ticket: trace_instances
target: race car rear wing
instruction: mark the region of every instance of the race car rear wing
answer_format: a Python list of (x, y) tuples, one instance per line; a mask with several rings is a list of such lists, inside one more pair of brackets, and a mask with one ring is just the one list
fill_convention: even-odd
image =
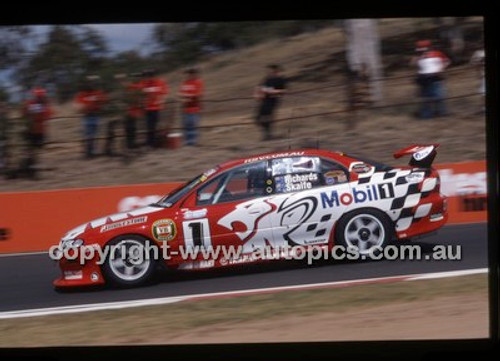
[(401, 149), (394, 153), (394, 158), (399, 158), (405, 155), (412, 155), (408, 165), (415, 167), (430, 168), (434, 160), (437, 153), (436, 149), (439, 147), (439, 144), (428, 144), (426, 145), (414, 145)]

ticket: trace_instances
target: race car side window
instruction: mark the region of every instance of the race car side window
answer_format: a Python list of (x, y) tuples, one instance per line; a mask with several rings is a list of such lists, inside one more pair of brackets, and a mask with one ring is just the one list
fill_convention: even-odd
[(196, 205), (205, 205), (212, 204), (215, 195), (217, 191), (224, 182), (227, 177), (227, 174), (223, 174), (206, 183), (204, 186), (200, 187), (196, 193)]
[(347, 169), (339, 164), (329, 160), (321, 159), (321, 171), (320, 169), (321, 177), (320, 176), (322, 185), (327, 186), (338, 184), (345, 183), (349, 181), (349, 173)]
[(317, 157), (291, 157), (289, 158), (280, 158), (271, 160), (271, 166), (272, 178), (275, 193), (286, 193), (306, 190), (321, 186), (320, 159)]
[(237, 201), (244, 200), (265, 195), (268, 193), (266, 189), (267, 169), (267, 162), (258, 162), (260, 163), (251, 164), (239, 167), (216, 178), (199, 189), (197, 193), (196, 204), (201, 205), (214, 204)]

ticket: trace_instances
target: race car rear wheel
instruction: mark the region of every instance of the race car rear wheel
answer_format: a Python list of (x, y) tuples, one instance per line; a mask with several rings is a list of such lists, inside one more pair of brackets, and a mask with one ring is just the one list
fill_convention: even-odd
[(360, 255), (364, 258), (364, 256), (376, 254), (382, 250), (392, 239), (393, 232), (393, 228), (389, 219), (383, 212), (373, 209), (360, 209), (350, 213), (340, 219), (336, 228), (336, 243), (345, 247), (357, 248)]
[(153, 259), (151, 250), (147, 246), (149, 241), (145, 238), (137, 235), (124, 235), (114, 239), (107, 244), (108, 249), (106, 261), (103, 263), (102, 270), (107, 281), (114, 286), (123, 287), (129, 287), (141, 285), (150, 280), (155, 269), (155, 260)]

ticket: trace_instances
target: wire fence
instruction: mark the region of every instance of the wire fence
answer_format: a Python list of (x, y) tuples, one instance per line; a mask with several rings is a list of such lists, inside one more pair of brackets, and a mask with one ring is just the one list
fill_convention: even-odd
[[(301, 119), (320, 117), (351, 113), (353, 111), (349, 107), (328, 111), (315, 112), (308, 114), (293, 115), (299, 110), (309, 110), (313, 108), (310, 104), (300, 105), (294, 102), (295, 106), (291, 108), (291, 116), (274, 119), (273, 122), (279, 123)], [(336, 89), (344, 92), (349, 85), (349, 79), (348, 81), (339, 83), (338, 81), (307, 88), (287, 91), (286, 97), (302, 95), (328, 89)], [(202, 125), (198, 126), (199, 130), (255, 125), (255, 116), (244, 116), (239, 118), (239, 121), (233, 121), (229, 123)], [(157, 132), (162, 134), (181, 131), (184, 128), (180, 126), (173, 126), (179, 106), (177, 100), (169, 100), (167, 103), (170, 110), (170, 126), (158, 128)], [(223, 98), (203, 99), (201, 103), (212, 104), (225, 104), (238, 101), (255, 101), (255, 98), (250, 96), (242, 96), (240, 97), (231, 97)], [(378, 110), (390, 108), (413, 106), (420, 104), (420, 100), (416, 101), (410, 101), (368, 106), (364, 109), (374, 110)], [(399, 81), (404, 80), (407, 84), (409, 79), (413, 79), (416, 74), (408, 72), (404, 74), (377, 79), (377, 81), (390, 82), (392, 87)], [(462, 78), (478, 77), (469, 67), (461, 67), (447, 70), (446, 75), (450, 76), (454, 74), (461, 74)], [(70, 139), (46, 141), (45, 145), (59, 145), (80, 143), (84, 141), (82, 137), (77, 139)], [(444, 97), (445, 101), (475, 97), (482, 95), (476, 92)], [(72, 115), (70, 116), (52, 116), (50, 120), (81, 119), (81, 115)], [(213, 109), (203, 112), (204, 115), (213, 114), (226, 111), (228, 109)], [(109, 136), (98, 136), (95, 140), (102, 140), (109, 139)], [(118, 133), (113, 138), (123, 138), (127, 135)], [(20, 146), (25, 145), (20, 143), (12, 143), (8, 146)], [(138, 130), (136, 134), (141, 135), (147, 132), (144, 130)], [(8, 120), (18, 120), (23, 119), (22, 117), (13, 117)], [(247, 108), (244, 108), (245, 113), (248, 113)]]
[[(301, 115), (278, 118), (273, 120), (274, 123), (279, 123), (301, 119), (320, 117), (342, 114), (350, 113), (352, 110), (344, 109), (340, 109), (338, 110)], [(252, 117), (248, 117), (242, 121), (223, 124), (203, 125), (198, 126), (199, 129), (211, 129), (232, 127), (251, 126), (256, 124)], [(406, 102), (382, 105), (377, 105), (371, 106), (366, 109), (376, 110), (399, 107), (419, 105), (421, 101), (412, 101), (410, 102)], [(58, 145), (79, 143), (83, 142), (83, 139), (70, 139), (72, 140), (56, 141), (47, 141), (45, 145)], [(476, 93), (471, 93), (443, 98), (443, 100), (453, 100), (480, 96), (482, 94)], [(182, 131), (184, 127), (177, 126), (177, 127), (158, 128), (157, 133), (162, 133)], [(110, 139), (106, 135), (94, 138), (96, 140), (103, 140)], [(127, 136), (124, 134), (119, 134), (114, 136), (114, 138), (123, 138)], [(144, 129), (143, 131), (137, 131), (136, 135), (143, 135), (147, 133)], [(22, 144), (16, 144), (19, 146)]]

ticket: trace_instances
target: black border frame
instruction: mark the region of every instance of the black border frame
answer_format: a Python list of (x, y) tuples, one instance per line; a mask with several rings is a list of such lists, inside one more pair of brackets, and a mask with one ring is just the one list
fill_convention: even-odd
[(136, 359), (147, 358), (220, 360), (225, 359), (251, 360), (270, 359), (304, 360), (323, 358), (350, 360), (354, 359), (409, 360), (442, 360), (448, 358), (484, 358), (497, 352), (499, 343), (499, 248), (497, 243), (499, 234), (498, 109), (498, 50), (497, 46), (498, 22), (492, 3), (484, 0), (458, 2), (444, 2), (445, 8), (436, 8), (436, 1), (421, 0), (417, 2), (387, 1), (374, 1), (364, 4), (359, 1), (339, 2), (308, 1), (295, 3), (281, 0), (243, 3), (238, 1), (228, 2), (179, 3), (154, 2), (145, 4), (127, 3), (108, 5), (91, 0), (84, 2), (59, 1), (30, 4), (22, 2), (9, 4), (8, 11), (0, 12), (0, 25), (41, 24), (120, 23), (203, 21), (310, 19), (324, 19), (410, 17), (467, 16), (484, 16), (487, 90), (486, 99), (486, 123), (488, 187), (488, 243), (489, 269), (490, 339), (423, 341), (343, 342), (183, 345), (148, 346), (58, 347), (11, 349), (0, 349), (0, 355), (8, 359), (88, 360), (97, 356), (101, 359)]

